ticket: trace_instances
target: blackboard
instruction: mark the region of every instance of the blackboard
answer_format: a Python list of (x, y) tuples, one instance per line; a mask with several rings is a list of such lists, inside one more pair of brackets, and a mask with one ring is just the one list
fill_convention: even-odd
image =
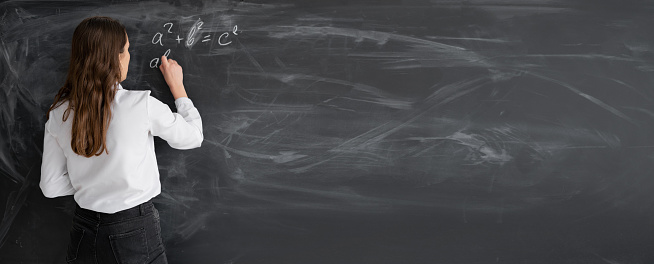
[(116, 18), (126, 26), (133, 51), (125, 89), (150, 90), (154, 96), (175, 107), (159, 71), (149, 66), (166, 51), (183, 66), (188, 93), (203, 117), (205, 141), (199, 150), (176, 151), (160, 140), (155, 141), (163, 191), (154, 201), (161, 213), (164, 239), (170, 263), (653, 263), (654, 255), (654, 4), (650, 1), (625, 0), (313, 1), (174, 1), (8, 1), (0, 4), (0, 263), (62, 263), (75, 202), (69, 197), (46, 199), (38, 187), (45, 113), (66, 75), (73, 29), (85, 16), (104, 15)]

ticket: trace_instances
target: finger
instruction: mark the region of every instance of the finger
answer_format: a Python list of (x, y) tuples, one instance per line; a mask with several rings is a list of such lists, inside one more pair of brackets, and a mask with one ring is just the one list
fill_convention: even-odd
[(164, 56), (162, 54), (161, 61), (162, 62), (161, 66), (166, 67), (167, 67), (170, 59), (168, 59)]

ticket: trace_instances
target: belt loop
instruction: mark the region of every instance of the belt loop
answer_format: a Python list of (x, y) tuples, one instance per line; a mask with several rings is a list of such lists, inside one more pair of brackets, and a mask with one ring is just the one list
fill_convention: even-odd
[(146, 214), (145, 210), (145, 206), (144, 204), (140, 204), (139, 207), (140, 215), (142, 216)]

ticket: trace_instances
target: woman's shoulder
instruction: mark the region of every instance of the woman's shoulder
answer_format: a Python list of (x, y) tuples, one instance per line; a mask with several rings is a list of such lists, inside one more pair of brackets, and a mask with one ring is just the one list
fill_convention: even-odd
[(59, 117), (60, 120), (61, 118), (61, 117), (64, 113), (69, 107), (69, 102), (67, 101), (62, 101), (62, 102), (50, 110), (48, 114), (49, 114), (49, 118), (47, 119), (51, 119), (55, 117)]
[(134, 103), (141, 102), (145, 103), (152, 92), (149, 90), (133, 90), (119, 89), (116, 94), (114, 100), (118, 103), (124, 103), (122, 102), (129, 103)]
[[(51, 109), (48, 113), (47, 121), (45, 125), (47, 131), (53, 135), (58, 135), (61, 127), (68, 121), (72, 120), (72, 118), (66, 118), (66, 122), (64, 119), (64, 115), (66, 111), (69, 107), (69, 101), (63, 101), (55, 107)], [(72, 108), (70, 109), (68, 114), (73, 114)]]

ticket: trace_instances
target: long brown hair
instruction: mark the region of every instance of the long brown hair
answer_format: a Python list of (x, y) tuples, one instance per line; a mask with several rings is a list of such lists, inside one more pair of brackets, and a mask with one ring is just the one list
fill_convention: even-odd
[(65, 83), (60, 89), (56, 96), (53, 104), (49, 109), (47, 114), (67, 101), (68, 105), (63, 116), (63, 121), (67, 120), (72, 110), (73, 113), (71, 148), (75, 153), (86, 157), (99, 156), (104, 152), (109, 153), (106, 144), (106, 135), (112, 115), (111, 108), (116, 90), (116, 86), (121, 77), (119, 53), (122, 53), (127, 40), (125, 27), (116, 20), (108, 17), (92, 17), (84, 19), (78, 26), (73, 33), (70, 63)]

